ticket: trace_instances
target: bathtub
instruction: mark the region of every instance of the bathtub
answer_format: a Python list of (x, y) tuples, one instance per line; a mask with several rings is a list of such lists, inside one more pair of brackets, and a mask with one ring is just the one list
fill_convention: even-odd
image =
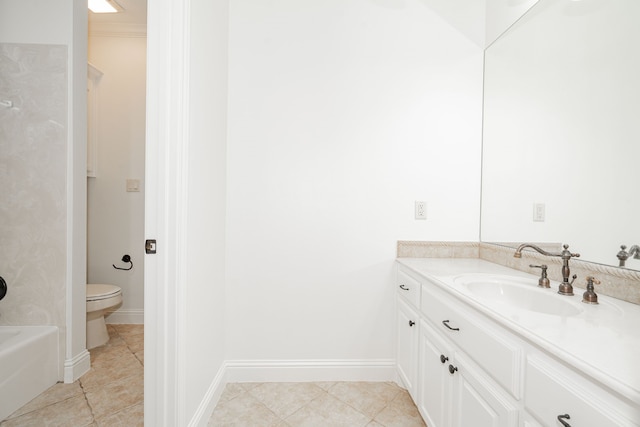
[(58, 378), (58, 328), (54, 326), (0, 326), (0, 421), (5, 419), (11, 414), (57, 382)]

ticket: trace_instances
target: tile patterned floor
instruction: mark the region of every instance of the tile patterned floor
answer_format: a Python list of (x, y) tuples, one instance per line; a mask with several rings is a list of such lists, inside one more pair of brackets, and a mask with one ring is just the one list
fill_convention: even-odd
[(108, 325), (110, 340), (106, 345), (90, 350), (92, 366), (89, 372), (72, 384), (58, 383), (12, 414), (4, 421), (0, 423), (0, 427), (27, 426), (104, 427), (125, 427), (143, 426), (143, 367), (144, 353), (143, 348), (144, 332), (143, 325)]
[[(321, 382), (317, 383), (232, 383), (227, 385), (208, 423), (209, 427), (342, 427), (421, 427), (425, 425), (407, 392), (393, 383), (371, 382)], [(107, 325), (111, 337), (107, 345), (91, 350), (92, 369), (74, 384), (56, 384), (1, 422), (0, 427), (56, 427), (130, 427), (143, 426), (143, 392), (144, 332), (143, 325)]]
[(408, 393), (393, 383), (375, 382), (322, 382), (320, 383), (235, 383), (227, 384), (222, 396), (209, 421), (208, 426), (213, 427), (307, 427), (421, 427), (426, 426)]

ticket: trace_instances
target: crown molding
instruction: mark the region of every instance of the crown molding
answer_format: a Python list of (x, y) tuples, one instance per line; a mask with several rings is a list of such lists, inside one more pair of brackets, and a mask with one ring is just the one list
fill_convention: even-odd
[(121, 23), (91, 23), (89, 26), (89, 36), (100, 37), (134, 37), (147, 38), (147, 29), (145, 24)]

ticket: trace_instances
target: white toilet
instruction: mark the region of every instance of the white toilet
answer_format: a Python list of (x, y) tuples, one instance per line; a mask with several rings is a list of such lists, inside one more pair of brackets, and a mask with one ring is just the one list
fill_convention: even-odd
[(122, 291), (120, 287), (114, 285), (104, 284), (87, 284), (86, 289), (86, 341), (87, 349), (91, 349), (106, 344), (109, 339), (104, 316), (108, 311), (122, 302)]

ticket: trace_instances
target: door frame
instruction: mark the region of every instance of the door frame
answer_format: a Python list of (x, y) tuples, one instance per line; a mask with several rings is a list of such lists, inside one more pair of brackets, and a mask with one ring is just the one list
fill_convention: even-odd
[(162, 426), (184, 425), (187, 421), (185, 411), (184, 339), (184, 296), (186, 208), (186, 165), (189, 135), (189, 35), (190, 1), (155, 0), (148, 2), (147, 39), (147, 86), (145, 192), (145, 239), (156, 239), (157, 254), (145, 254), (144, 289), (145, 310), (144, 419), (145, 425)]

